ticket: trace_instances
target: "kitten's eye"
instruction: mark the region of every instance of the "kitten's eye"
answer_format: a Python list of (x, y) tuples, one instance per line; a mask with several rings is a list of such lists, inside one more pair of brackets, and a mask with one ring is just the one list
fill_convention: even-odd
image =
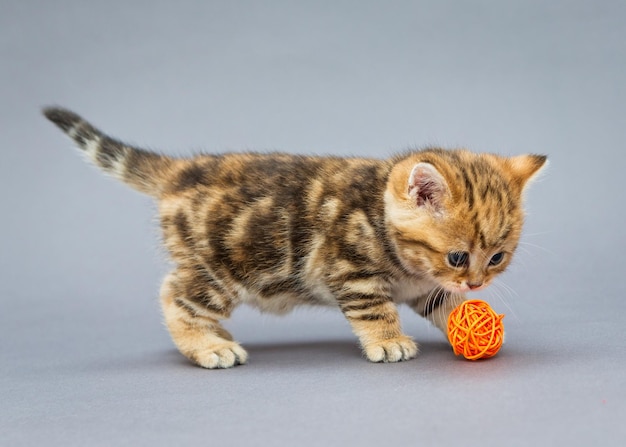
[(501, 263), (504, 258), (504, 253), (502, 252), (496, 253), (498, 254), (493, 255), (489, 262), (489, 263), (491, 266), (495, 266)]
[(448, 255), (448, 261), (451, 266), (456, 267), (462, 267), (467, 265), (469, 260), (469, 254), (466, 252), (450, 252)]

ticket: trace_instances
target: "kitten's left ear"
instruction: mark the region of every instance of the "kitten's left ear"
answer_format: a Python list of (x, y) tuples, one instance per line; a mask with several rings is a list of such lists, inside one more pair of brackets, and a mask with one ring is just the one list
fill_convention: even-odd
[(506, 164), (515, 179), (523, 190), (525, 188), (532, 182), (532, 180), (537, 178), (542, 169), (548, 165), (547, 156), (543, 155), (528, 154), (512, 157), (507, 159)]
[(448, 185), (443, 177), (431, 163), (420, 162), (414, 166), (409, 176), (408, 183), (408, 193), (418, 207), (430, 207), (436, 211), (441, 211), (443, 207), (443, 200), (448, 190)]

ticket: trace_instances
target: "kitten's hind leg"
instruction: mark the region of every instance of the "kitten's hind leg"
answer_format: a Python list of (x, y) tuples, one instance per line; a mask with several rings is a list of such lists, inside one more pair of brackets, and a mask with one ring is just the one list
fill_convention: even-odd
[(246, 363), (248, 354), (221, 325), (219, 321), (228, 318), (234, 306), (231, 299), (222, 291), (217, 283), (210, 278), (205, 270), (196, 268), (184, 268), (180, 267), (165, 278), (161, 290), (161, 299), (163, 312), (166, 324), (173, 340), (180, 352), (193, 362), (207, 369), (227, 368)]

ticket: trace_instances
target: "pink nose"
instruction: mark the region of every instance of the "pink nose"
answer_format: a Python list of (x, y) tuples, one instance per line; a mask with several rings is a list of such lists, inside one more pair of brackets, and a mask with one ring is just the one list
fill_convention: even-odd
[(479, 288), (483, 285), (482, 281), (481, 283), (470, 283), (468, 282), (467, 284), (470, 289), (470, 290), (474, 290)]

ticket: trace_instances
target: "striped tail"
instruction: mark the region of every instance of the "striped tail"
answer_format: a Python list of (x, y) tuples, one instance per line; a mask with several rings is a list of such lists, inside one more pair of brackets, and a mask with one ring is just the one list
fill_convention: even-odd
[(68, 110), (54, 107), (48, 107), (43, 110), (44, 115), (66, 133), (78, 146), (85, 154), (91, 162), (112, 176), (126, 183), (141, 192), (154, 196), (159, 196), (163, 188), (167, 174), (173, 170), (175, 161), (174, 159), (138, 148), (127, 145), (104, 134), (78, 115)]

